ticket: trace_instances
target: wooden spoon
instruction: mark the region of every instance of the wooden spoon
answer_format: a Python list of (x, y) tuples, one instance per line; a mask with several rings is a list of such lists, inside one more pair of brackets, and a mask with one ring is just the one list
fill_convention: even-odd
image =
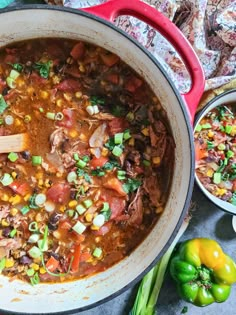
[(19, 152), (25, 151), (25, 150), (29, 148), (29, 138), (28, 134), (24, 133), (20, 134), (18, 134), (6, 136), (0, 136), (0, 153)]

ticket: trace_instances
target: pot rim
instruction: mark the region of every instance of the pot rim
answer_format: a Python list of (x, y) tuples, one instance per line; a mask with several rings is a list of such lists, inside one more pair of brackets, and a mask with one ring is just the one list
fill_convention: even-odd
[[(227, 213), (234, 215), (236, 214), (236, 207), (231, 204), (216, 197), (209, 192), (203, 185), (200, 181), (195, 171), (195, 181), (200, 189), (207, 198), (219, 208)], [(233, 93), (234, 94), (236, 95), (236, 89), (231, 89), (220, 94), (215, 97), (206, 104), (204, 108), (199, 111), (196, 116), (194, 123), (194, 130), (201, 119), (211, 110), (221, 105), (217, 104), (219, 105), (214, 105), (217, 101)]]
[(137, 41), (124, 31), (116, 26), (112, 23), (90, 13), (78, 9), (42, 4), (33, 4), (25, 5), (24, 4), (10, 7), (0, 10), (0, 15), (9, 12), (27, 10), (49, 10), (65, 12), (73, 14), (80, 15), (105, 25), (113, 31), (120, 33), (139, 48), (153, 62), (154, 66), (158, 68), (167, 81), (173, 91), (174, 94), (178, 101), (179, 108), (182, 112), (186, 125), (188, 133), (190, 160), (190, 173), (187, 194), (181, 214), (177, 223), (170, 237), (162, 249), (159, 254), (149, 266), (143, 270), (143, 272), (137, 276), (130, 283), (108, 296), (99, 301), (93, 303), (85, 306), (72, 309), (67, 311), (44, 313), (27, 313), (8, 311), (0, 309), (1, 313), (5, 314), (20, 315), (63, 315), (72, 314), (83, 311), (88, 310), (103, 304), (120, 295), (140, 281), (144, 276), (147, 273), (151, 270), (167, 250), (175, 238), (189, 209), (191, 201), (194, 183), (194, 170), (195, 160), (194, 149), (193, 130), (188, 112), (188, 110), (184, 101), (176, 87), (159, 61), (146, 49)]

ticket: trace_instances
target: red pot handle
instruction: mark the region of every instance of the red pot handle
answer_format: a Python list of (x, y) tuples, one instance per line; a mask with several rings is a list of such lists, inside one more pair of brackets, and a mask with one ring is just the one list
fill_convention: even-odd
[(133, 16), (152, 26), (160, 32), (175, 48), (183, 59), (185, 65), (190, 74), (192, 82), (191, 88), (189, 92), (182, 95), (187, 105), (191, 121), (193, 123), (195, 113), (199, 102), (204, 90), (205, 79), (202, 67), (191, 45), (179, 29), (166, 17), (152, 7), (139, 0), (110, 0), (105, 3), (96, 6), (80, 9), (93, 14), (107, 20), (113, 22), (115, 18), (121, 15), (128, 15)]

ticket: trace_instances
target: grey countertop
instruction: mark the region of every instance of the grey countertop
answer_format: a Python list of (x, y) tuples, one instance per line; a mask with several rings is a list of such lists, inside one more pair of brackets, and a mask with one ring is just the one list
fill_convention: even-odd
[[(192, 218), (188, 227), (185, 233), (181, 239), (182, 240), (198, 237), (205, 237), (214, 239), (219, 242), (225, 252), (232, 256), (236, 261), (236, 235), (232, 228), (232, 216), (223, 212), (206, 199), (206, 198), (195, 184), (192, 200), (196, 205), (194, 212), (192, 214)], [(232, 287), (231, 296), (227, 301), (221, 304), (215, 303), (205, 308), (196, 307), (179, 299), (173, 282), (167, 274), (167, 276), (162, 287), (156, 308), (159, 315), (180, 315), (184, 305), (188, 307), (187, 315), (201, 315), (205, 314), (212, 315), (231, 315), (236, 314), (236, 301), (235, 297), (236, 293), (236, 286)], [(80, 312), (79, 315), (128, 315), (128, 313), (133, 304), (138, 285), (132, 287), (117, 297), (97, 307), (87, 311)], [(30, 0), (17, 0), (11, 5), (22, 4), (29, 4), (44, 3), (44, 1)]]

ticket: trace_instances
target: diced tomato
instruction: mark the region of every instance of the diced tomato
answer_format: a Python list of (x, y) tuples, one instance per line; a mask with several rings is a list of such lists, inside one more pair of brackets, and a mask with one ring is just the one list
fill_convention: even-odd
[(115, 191), (121, 196), (126, 196), (127, 194), (124, 190), (121, 182), (118, 178), (114, 177), (110, 178), (104, 182), (103, 186), (106, 188), (111, 189)]
[(202, 148), (200, 144), (196, 143), (195, 144), (195, 157), (196, 161), (198, 161), (208, 156), (208, 154), (207, 150)]
[(93, 235), (94, 234), (98, 236), (102, 236), (106, 234), (110, 231), (112, 226), (112, 222), (107, 222), (101, 227), (99, 228), (101, 229), (93, 231)]
[(70, 109), (63, 109), (62, 114), (63, 112), (64, 116), (63, 120), (60, 121), (56, 124), (60, 126), (62, 127), (69, 128), (70, 128), (74, 125), (75, 119), (74, 114), (73, 116), (73, 111)]
[(115, 118), (108, 123), (109, 131), (110, 135), (112, 136), (116, 134), (117, 133), (124, 131), (129, 126), (127, 121), (122, 118), (117, 118), (119, 117)]
[(73, 59), (77, 60), (81, 60), (84, 56), (85, 52), (85, 47), (83, 42), (78, 42), (72, 49), (70, 53), (70, 54), (73, 58)]
[(56, 203), (60, 203), (62, 204), (68, 202), (70, 197), (70, 189), (69, 185), (61, 183), (56, 183), (49, 188), (46, 194), (47, 196), (47, 198)]
[(98, 167), (102, 167), (107, 163), (109, 159), (106, 157), (100, 156), (102, 157), (97, 158), (95, 157), (94, 156), (90, 162), (90, 164), (91, 168), (96, 169)]
[(71, 256), (73, 260), (71, 266), (71, 272), (73, 273), (78, 272), (79, 268), (80, 259), (81, 251), (81, 246), (77, 244), (77, 245), (74, 246), (74, 250), (71, 254)]
[(6, 81), (1, 78), (0, 79), (0, 89), (1, 93), (2, 91), (6, 86)]
[(7, 186), (9, 187), (16, 193), (22, 196), (24, 196), (28, 193), (30, 192), (30, 188), (29, 184), (25, 182), (26, 183), (22, 183), (16, 180), (15, 180), (9, 185)]
[(142, 86), (143, 82), (142, 80), (134, 76), (130, 77), (129, 77), (126, 82), (124, 88), (130, 92), (133, 93), (140, 87)]
[(74, 79), (67, 79), (61, 82), (57, 85), (56, 86), (57, 89), (64, 92), (75, 92), (80, 90), (81, 86), (81, 85), (79, 81)]
[(116, 64), (120, 59), (117, 55), (111, 53), (107, 53), (105, 54), (101, 54), (100, 56), (103, 62), (106, 66), (110, 67)]
[(89, 260), (89, 258), (90, 260), (92, 256), (91, 253), (87, 252), (82, 252), (80, 258), (80, 262), (85, 262)]
[(30, 76), (30, 77), (34, 84), (40, 84), (38, 85), (42, 84), (46, 84), (44, 83), (48, 80), (42, 77), (36, 72), (32, 72)]
[(52, 256), (51, 256), (47, 262), (46, 265), (47, 270), (51, 271), (49, 272), (54, 272), (58, 267), (59, 265), (59, 261)]
[(110, 82), (114, 84), (118, 84), (119, 82), (119, 75), (115, 73), (110, 73), (112, 74), (107, 75), (106, 79)]
[(101, 199), (102, 200), (108, 202), (110, 208), (112, 213), (110, 219), (114, 219), (122, 215), (125, 208), (126, 202), (124, 198), (117, 197), (111, 194), (110, 191), (103, 191), (100, 197)]
[(77, 244), (78, 244), (82, 243), (85, 239), (85, 235), (76, 233), (77, 232), (72, 231), (71, 234), (73, 237), (74, 242)]
[(62, 220), (64, 221), (60, 221), (59, 224), (59, 229), (61, 229), (69, 231), (71, 229), (72, 225), (68, 220)]

